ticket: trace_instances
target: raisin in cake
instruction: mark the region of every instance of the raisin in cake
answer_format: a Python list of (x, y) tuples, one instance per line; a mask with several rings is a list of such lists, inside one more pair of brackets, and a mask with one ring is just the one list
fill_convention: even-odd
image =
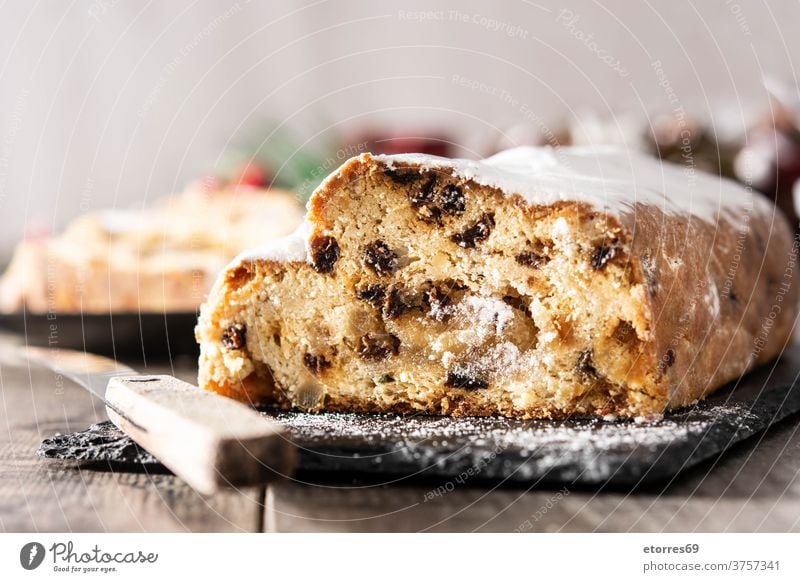
[(9, 268), (0, 280), (0, 311), (13, 312), (25, 309), (29, 312), (87, 313), (195, 311), (202, 302), (221, 268), (244, 249), (290, 234), (302, 220), (302, 209), (293, 194), (284, 191), (252, 188), (209, 188), (196, 184), (179, 195), (164, 198), (152, 206), (138, 209), (103, 210), (82, 215), (69, 224), (63, 233), (49, 239), (24, 241), (18, 245)]
[(774, 358), (788, 342), (797, 311), (797, 292), (792, 280), (796, 251), (787, 221), (767, 200), (729, 181), (618, 149), (519, 148), (479, 162), (420, 155), (362, 155), (345, 163), (318, 188), (310, 201), (306, 222), (293, 236), (258, 251), (242, 254), (220, 275), (202, 311), (196, 334), (201, 346), (199, 385), (244, 401), (305, 410), (422, 412), (435, 414), (558, 417), (572, 414), (638, 416), (690, 404), (759, 364)]

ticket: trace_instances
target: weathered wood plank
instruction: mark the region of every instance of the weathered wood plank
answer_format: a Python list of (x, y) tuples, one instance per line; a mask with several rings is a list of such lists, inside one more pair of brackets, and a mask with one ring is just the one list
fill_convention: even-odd
[(257, 488), (221, 492), (209, 497), (202, 497), (174, 476), (108, 472), (37, 460), (31, 456), (40, 438), (38, 433), (28, 432), (26, 438), (19, 432), (15, 443), (5, 445), (0, 451), (3, 461), (0, 470), (0, 511), (3, 516), (3, 530), (11, 531), (259, 531), (263, 489)]
[(796, 417), (731, 450), (716, 461), (702, 464), (667, 486), (634, 493), (544, 490), (527, 491), (519, 488), (486, 488), (474, 484), (440, 483), (426, 487), (397, 485), (378, 487), (319, 487), (287, 483), (272, 485), (267, 496), (265, 528), (277, 531), (517, 531), (704, 532), (731, 531), (800, 532), (800, 434)]
[(375, 491), (339, 490), (273, 485), (268, 495), (265, 529), (274, 531), (309, 532), (453, 531), (544, 532), (684, 532), (688, 531), (707, 532), (800, 532), (800, 503), (775, 500), (739, 498), (712, 500), (700, 497), (685, 498), (670, 496), (603, 494), (596, 496), (580, 492), (561, 494), (557, 491), (540, 491), (530, 492), (507, 490), (492, 491), (481, 489), (456, 490), (432, 501), (424, 502), (425, 489), (393, 487)]
[[(65, 381), (61, 382), (49, 371), (20, 366), (6, 349), (0, 358), (0, 530), (5, 531), (259, 531), (262, 525), (264, 489), (260, 487), (223, 491), (208, 497), (202, 497), (173, 475), (154, 475), (100, 471), (71, 464), (54, 463), (37, 459), (35, 452), (42, 437), (58, 432), (74, 431), (105, 418), (104, 408), (82, 389)], [(191, 377), (191, 370), (184, 370), (183, 377)], [(163, 372), (164, 368), (150, 368), (154, 372)]]

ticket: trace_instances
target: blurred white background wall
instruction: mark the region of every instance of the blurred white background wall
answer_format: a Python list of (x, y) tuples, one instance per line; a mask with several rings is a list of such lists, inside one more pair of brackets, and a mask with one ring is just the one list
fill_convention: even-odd
[(0, 9), (0, 264), (9, 256), (11, 247), (32, 224), (56, 229), (80, 212), (97, 208), (142, 205), (213, 169), (227, 143), (263, 117), (280, 119), (311, 143), (343, 125), (381, 123), (406, 128), (446, 128), (468, 154), (480, 154), (483, 143), (496, 142), (510, 125), (523, 122), (547, 128), (588, 108), (608, 117), (632, 110), (637, 116), (682, 107), (710, 120), (720, 132), (744, 123), (750, 111), (769, 107), (761, 79), (767, 74), (798, 88), (794, 62), (800, 54), (800, 3), (757, 0), (590, 1), (426, 2), (331, 1), (297, 2), (96, 0), (89, 2), (7, 0)]

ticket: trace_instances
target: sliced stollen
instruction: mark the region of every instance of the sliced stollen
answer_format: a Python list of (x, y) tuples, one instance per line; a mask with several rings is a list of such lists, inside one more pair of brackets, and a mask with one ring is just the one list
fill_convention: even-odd
[(730, 181), (616, 148), (517, 148), (482, 161), (453, 160), (423, 155), (362, 155), (346, 162), (319, 187), (310, 201), (306, 223), (291, 237), (236, 258), (219, 277), (202, 311), (196, 333), (201, 349), (199, 382), (202, 387), (249, 402), (313, 411), (317, 410), (482, 415), (501, 414), (528, 418), (576, 415), (647, 415), (690, 404), (781, 352), (790, 336), (797, 313), (797, 288), (793, 280), (797, 252), (787, 220), (763, 197)]

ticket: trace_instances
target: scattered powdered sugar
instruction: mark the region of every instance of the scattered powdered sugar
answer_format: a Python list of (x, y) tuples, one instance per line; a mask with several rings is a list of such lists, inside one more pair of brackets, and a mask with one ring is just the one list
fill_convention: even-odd
[(373, 415), (325, 413), (274, 413), (274, 418), (286, 427), (298, 444), (314, 450), (317, 446), (329, 444), (346, 451), (348, 445), (358, 448), (360, 457), (369, 459), (371, 447), (375, 458), (384, 457), (383, 463), (410, 463), (445, 468), (481, 465), (485, 478), (509, 473), (509, 462), (513, 468), (515, 479), (527, 479), (556, 470), (560, 478), (587, 481), (606, 479), (631, 459), (651, 464), (665, 456), (674, 455), (681, 446), (680, 455), (687, 456), (704, 438), (715, 439), (714, 430), (726, 424), (730, 431), (751, 431), (748, 421), (757, 418), (745, 408), (734, 404), (721, 406), (701, 406), (662, 418), (642, 422), (587, 419), (525, 421), (502, 417), (443, 417), (383, 414)]
[(469, 295), (457, 304), (442, 308), (443, 315), (450, 315), (460, 324), (465, 324), (466, 328), (459, 333), (459, 338), (466, 343), (479, 344), (484, 342), (492, 336), (500, 336), (513, 320), (514, 316), (513, 308), (497, 298), (486, 296)]
[[(642, 422), (578, 419), (559, 421), (525, 421), (502, 418), (461, 418), (408, 415), (317, 414), (265, 411), (264, 416), (285, 425), (288, 437), (299, 449), (299, 467), (344, 479), (367, 473), (382, 475), (381, 482), (396, 482), (400, 476), (445, 477), (462, 486), (469, 479), (485, 478), (536, 485), (542, 479), (568, 484), (636, 485), (645, 477), (668, 478), (700, 460), (712, 456), (783, 417), (773, 406), (786, 404), (786, 387), (777, 389), (762, 405), (755, 405), (748, 395), (744, 401), (730, 402), (730, 395), (713, 396), (717, 402), (707, 401), (656, 420)], [(108, 420), (83, 432), (46, 439), (36, 454), (48, 458), (157, 465), (159, 461), (138, 447)], [(799, 401), (795, 398), (786, 413), (796, 410)]]
[(704, 296), (704, 301), (714, 319), (720, 315), (720, 305), (719, 292), (714, 280), (714, 278), (709, 275), (707, 278), (708, 283), (706, 292)]
[[(471, 295), (466, 296), (457, 303), (443, 306), (437, 305), (433, 307), (438, 319), (448, 321), (448, 330), (431, 343), (432, 354), (429, 359), (434, 359), (436, 353), (440, 354), (440, 359), (445, 368), (455, 368), (463, 373), (480, 376), (488, 374), (494, 378), (517, 371), (528, 362), (518, 346), (506, 339), (506, 331), (513, 323), (516, 316), (514, 309), (502, 300), (489, 296)], [(460, 351), (464, 352), (460, 358), (450, 348), (452, 338), (456, 341)]]
[(468, 356), (462, 362), (457, 362), (453, 359), (454, 365), (450, 366), (442, 359), (443, 365), (464, 375), (487, 379), (497, 382), (522, 370), (532, 371), (534, 367), (533, 356), (529, 352), (528, 357), (524, 357), (517, 346), (507, 340), (480, 349), (468, 350)]
[(415, 415), (336, 413), (291, 413), (279, 412), (275, 418), (290, 429), (292, 433), (306, 437), (358, 438), (383, 442), (402, 441), (405, 445), (441, 444), (449, 439), (459, 441), (468, 438), (473, 446), (496, 444), (531, 451), (544, 447), (569, 445), (579, 449), (588, 446), (598, 449), (610, 450), (622, 446), (654, 446), (664, 444), (693, 432), (705, 430), (711, 422), (707, 417), (685, 423), (663, 418), (640, 424), (630, 421), (607, 421), (596, 419), (575, 419), (562, 421), (546, 420), (523, 421), (505, 417), (446, 417)]
[[(509, 341), (502, 341), (491, 347), (485, 357), (485, 359), (481, 359), (481, 363), (484, 369), (490, 369), (496, 374), (500, 374), (504, 371), (509, 372), (517, 371), (522, 365), (523, 359), (523, 355), (518, 346)], [(533, 370), (533, 365), (523, 366), (526, 370)]]

